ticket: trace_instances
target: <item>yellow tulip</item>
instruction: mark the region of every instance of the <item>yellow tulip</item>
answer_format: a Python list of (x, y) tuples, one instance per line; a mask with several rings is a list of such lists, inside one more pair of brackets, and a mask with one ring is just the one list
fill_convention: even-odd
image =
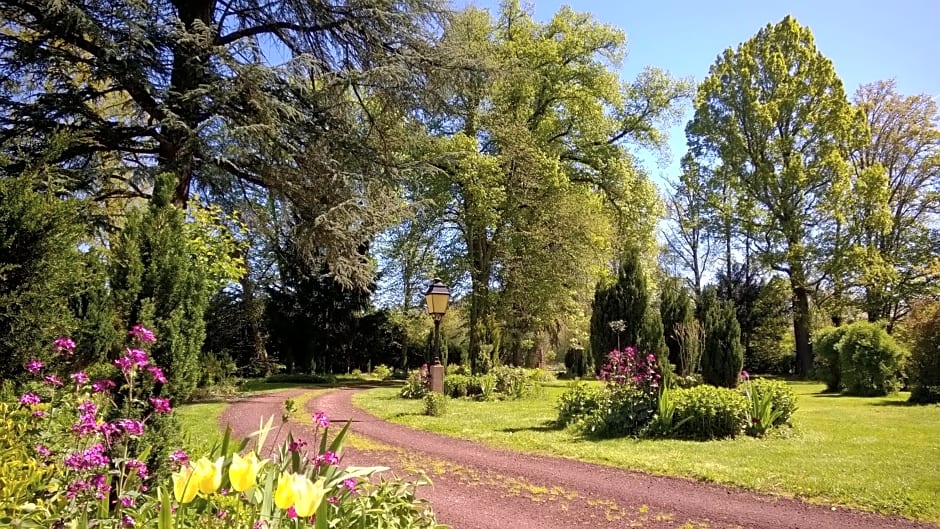
[(294, 484), (295, 478), (295, 474), (282, 473), (278, 481), (278, 485), (275, 492), (274, 501), (276, 506), (280, 509), (286, 510), (295, 504), (296, 497)]
[(198, 490), (198, 482), (196, 478), (193, 474), (193, 469), (189, 467), (183, 467), (177, 472), (172, 473), (172, 479), (174, 486), (174, 495), (177, 502), (184, 504), (192, 502)]
[(263, 464), (252, 451), (247, 454), (244, 458), (237, 454), (233, 454), (233, 458), (229, 470), (229, 475), (232, 487), (236, 492), (243, 492), (252, 487), (255, 483), (258, 472)]
[(220, 457), (215, 462), (209, 461), (206, 457), (202, 457), (194, 464), (193, 479), (197, 481), (199, 490), (206, 495), (216, 491), (220, 487), (222, 479), (222, 466), (225, 458)]
[(313, 515), (319, 506), (325, 492), (323, 477), (314, 483), (304, 476), (298, 476), (295, 482), (296, 494), (295, 512), (300, 517), (305, 518)]

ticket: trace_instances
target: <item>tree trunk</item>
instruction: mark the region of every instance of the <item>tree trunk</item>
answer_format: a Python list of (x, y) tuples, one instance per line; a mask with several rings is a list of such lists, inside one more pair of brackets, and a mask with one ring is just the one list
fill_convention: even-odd
[(794, 309), (793, 314), (793, 323), (796, 352), (796, 373), (801, 378), (806, 378), (810, 376), (813, 366), (813, 357), (810, 340), (810, 321), (809, 292), (805, 285), (805, 278), (801, 263), (791, 263), (791, 270), (790, 275), (792, 296)]
[(487, 335), (486, 328), (489, 311), (489, 282), (492, 272), (492, 261), (490, 255), (490, 242), (486, 239), (485, 234), (481, 233), (469, 239), (471, 266), (471, 288), (469, 329), (469, 350), (472, 372), (477, 373), (485, 373), (489, 371), (493, 360), (487, 357), (488, 353), (482, 349)]

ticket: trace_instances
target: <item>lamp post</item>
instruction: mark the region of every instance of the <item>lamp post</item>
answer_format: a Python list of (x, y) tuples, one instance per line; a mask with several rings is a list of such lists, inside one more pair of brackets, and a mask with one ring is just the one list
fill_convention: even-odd
[(438, 278), (434, 278), (425, 293), (425, 296), (428, 314), (431, 315), (434, 321), (435, 342), (434, 349), (435, 359), (440, 359), (441, 340), (440, 337), (440, 323), (446, 312), (448, 307), (450, 292), (447, 286)]

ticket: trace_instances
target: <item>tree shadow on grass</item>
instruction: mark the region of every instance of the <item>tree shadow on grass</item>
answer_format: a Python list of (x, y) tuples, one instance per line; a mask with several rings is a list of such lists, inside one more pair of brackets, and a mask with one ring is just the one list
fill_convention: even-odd
[(509, 433), (515, 433), (528, 431), (533, 432), (550, 432), (563, 430), (565, 428), (559, 425), (556, 421), (550, 420), (551, 421), (546, 421), (537, 426), (514, 428), (516, 427), (504, 428), (499, 431)]

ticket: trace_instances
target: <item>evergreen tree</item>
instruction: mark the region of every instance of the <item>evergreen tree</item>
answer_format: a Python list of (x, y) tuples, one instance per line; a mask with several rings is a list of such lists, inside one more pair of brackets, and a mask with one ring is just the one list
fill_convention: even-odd
[(664, 333), (665, 343), (668, 348), (668, 361), (679, 369), (682, 363), (680, 358), (681, 352), (681, 345), (677, 329), (680, 324), (687, 323), (694, 317), (694, 310), (691, 297), (687, 288), (682, 284), (682, 280), (678, 278), (669, 278), (663, 283), (661, 292), (660, 313)]
[[(598, 287), (595, 293), (595, 302), (591, 319), (591, 350), (595, 366), (602, 366), (608, 353), (617, 347), (619, 341), (621, 348), (639, 345), (649, 303), (649, 296), (646, 279), (641, 266), (639, 251), (634, 248), (624, 253), (618, 273), (617, 283), (608, 288)], [(618, 320), (624, 322), (624, 329), (619, 335), (611, 329), (610, 323)]]
[(199, 358), (205, 335), (205, 313), (211, 296), (205, 270), (199, 265), (185, 236), (183, 211), (170, 203), (176, 179), (171, 175), (165, 174), (158, 177), (153, 197), (146, 211), (132, 211), (114, 249), (111, 264), (111, 284), (121, 346), (127, 328), (139, 323), (153, 329), (159, 338), (151, 351), (154, 362), (164, 368), (170, 383), (162, 387), (163, 392), (178, 401), (186, 400), (199, 381)]
[(659, 373), (662, 375), (664, 382), (668, 382), (674, 371), (669, 360), (669, 351), (664, 336), (662, 320), (659, 312), (652, 309), (647, 310), (644, 319), (643, 327), (637, 344), (639, 352), (645, 355), (650, 354), (655, 355)]
[(81, 232), (77, 204), (73, 201), (59, 199), (50, 191), (36, 190), (29, 177), (0, 178), (0, 378), (7, 378), (22, 372), (25, 361), (32, 357), (46, 359), (54, 339), (73, 330), (75, 322), (69, 310), (69, 299), (80, 281), (81, 267), (76, 265), (80, 258), (77, 248)]
[(707, 308), (708, 312), (705, 316), (706, 325), (705, 332), (705, 345), (702, 358), (702, 374), (705, 382), (716, 386), (732, 388), (736, 386), (744, 362), (744, 349), (740, 341), (740, 328), (735, 315), (735, 309), (733, 303), (726, 301), (719, 301)]

